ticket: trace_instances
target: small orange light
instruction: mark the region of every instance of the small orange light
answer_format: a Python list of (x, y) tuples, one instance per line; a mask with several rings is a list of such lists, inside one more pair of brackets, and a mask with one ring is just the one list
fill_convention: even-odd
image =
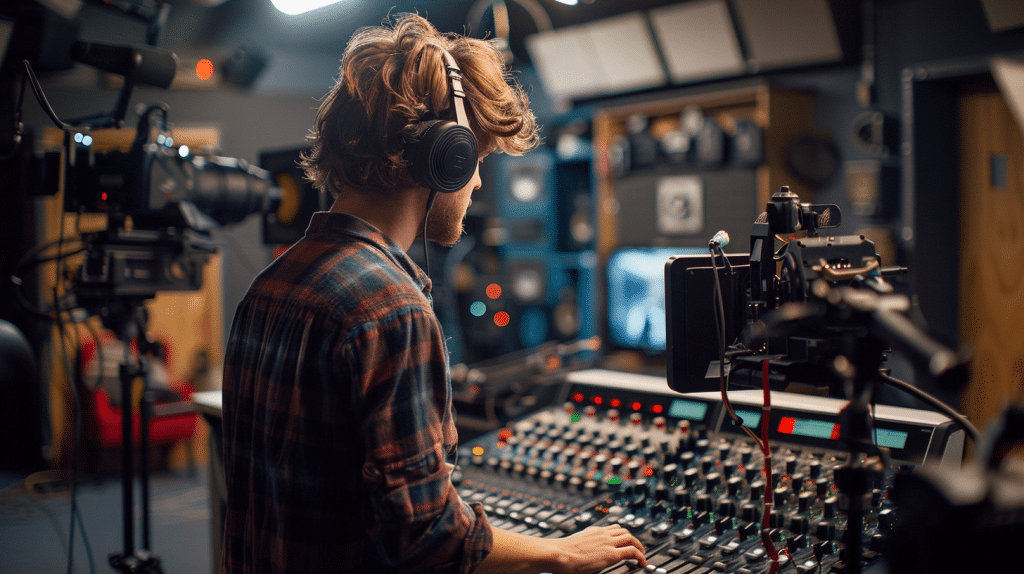
[(610, 406), (613, 408), (617, 408), (621, 406), (622, 402), (621, 400), (617, 398), (613, 398), (610, 402)]
[(581, 393), (576, 393), (573, 395), (573, 399), (577, 402), (582, 402), (584, 399), (584, 395)]
[(486, 295), (492, 299), (496, 299), (500, 297), (502, 292), (502, 289), (500, 285), (495, 283), (492, 283), (486, 287)]
[(633, 402), (631, 406), (634, 411), (638, 411), (641, 410), (642, 406), (640, 402)]
[(213, 76), (214, 68), (212, 61), (208, 59), (202, 59), (197, 63), (196, 70), (197, 77), (202, 80), (206, 80)]
[(663, 412), (663, 406), (659, 404), (656, 404), (651, 407), (652, 412), (656, 414), (659, 414)]
[(510, 321), (510, 315), (506, 312), (502, 311), (495, 314), (494, 319), (495, 324), (500, 327), (504, 327), (508, 325)]
[(472, 450), (472, 454), (477, 456), (481, 456), (484, 454), (485, 450), (482, 446), (474, 446)]
[(593, 403), (597, 405), (601, 405), (603, 402), (603, 397), (599, 396), (594, 396), (592, 400), (593, 400)]
[(102, 192), (101, 195), (101, 201), (105, 201), (104, 202), (108, 200), (108, 196), (107, 192)]
[(654, 470), (650, 467), (646, 467), (643, 472), (644, 476), (648, 477), (653, 476), (654, 472)]

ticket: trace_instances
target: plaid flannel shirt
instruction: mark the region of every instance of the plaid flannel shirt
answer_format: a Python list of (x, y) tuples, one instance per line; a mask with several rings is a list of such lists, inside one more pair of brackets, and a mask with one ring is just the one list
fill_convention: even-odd
[(228, 488), (222, 570), (233, 573), (398, 572), (434, 572), (471, 573), (491, 549), (493, 535), (481, 508), (461, 501), (450, 480), (457, 449), (447, 352), (439, 323), (431, 308), (429, 279), (401, 249), (368, 223), (344, 214), (316, 213), (304, 238), (260, 273), (239, 305), (230, 334), (224, 369), (224, 457)]

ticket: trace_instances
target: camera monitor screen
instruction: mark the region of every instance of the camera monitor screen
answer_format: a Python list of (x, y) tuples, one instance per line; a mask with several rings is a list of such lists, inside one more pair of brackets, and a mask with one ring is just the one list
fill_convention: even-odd
[[(680, 392), (717, 391), (719, 384), (715, 369), (708, 370), (719, 357), (718, 336), (715, 319), (715, 286), (710, 253), (702, 255), (683, 255), (671, 258), (664, 267), (667, 355), (667, 374), (669, 387)], [(749, 256), (745, 254), (728, 254), (733, 271), (728, 270), (719, 256), (716, 260), (724, 305), (726, 346), (733, 342), (744, 324), (745, 292), (749, 274)]]
[(662, 353), (666, 349), (665, 265), (670, 258), (682, 254), (698, 254), (706, 250), (700, 248), (639, 247), (619, 250), (610, 257), (606, 268), (608, 307), (608, 340), (614, 347), (639, 350), (651, 353)]

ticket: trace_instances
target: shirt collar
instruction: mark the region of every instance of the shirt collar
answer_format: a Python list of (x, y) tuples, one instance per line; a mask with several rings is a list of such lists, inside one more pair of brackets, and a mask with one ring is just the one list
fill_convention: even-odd
[(408, 255), (401, 247), (374, 226), (358, 217), (342, 213), (320, 211), (313, 214), (304, 238), (318, 240), (336, 240), (342, 237), (356, 238), (373, 246), (405, 271), (424, 294), (429, 296), (432, 284), (429, 277)]

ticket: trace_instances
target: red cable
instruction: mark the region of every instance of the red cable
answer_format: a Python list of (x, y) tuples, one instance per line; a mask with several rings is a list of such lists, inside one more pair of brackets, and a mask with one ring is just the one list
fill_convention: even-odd
[(762, 449), (764, 458), (765, 488), (761, 535), (762, 542), (772, 562), (769, 573), (774, 574), (779, 570), (779, 553), (769, 535), (771, 509), (773, 505), (772, 459), (769, 441), (770, 407), (771, 407), (769, 374), (770, 368), (769, 360), (765, 359), (762, 363), (763, 402), (761, 428)]

